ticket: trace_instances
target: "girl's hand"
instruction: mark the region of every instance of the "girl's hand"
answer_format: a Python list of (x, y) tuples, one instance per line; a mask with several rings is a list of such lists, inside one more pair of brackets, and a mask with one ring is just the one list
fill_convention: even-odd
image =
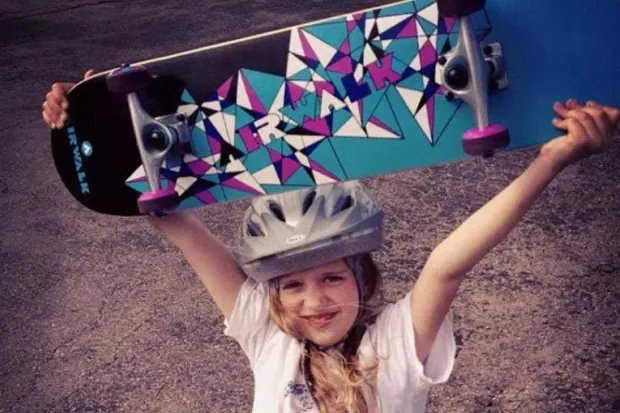
[(613, 137), (616, 132), (620, 118), (620, 109), (601, 105), (590, 100), (585, 106), (570, 98), (565, 104), (559, 103), (554, 104), (554, 110), (558, 116), (552, 122), (555, 127), (568, 133), (551, 141), (544, 145), (541, 150), (541, 155), (549, 157), (562, 168), (570, 165), (593, 154), (603, 153), (611, 147)]
[[(42, 107), (42, 115), (43, 119), (48, 126), (53, 129), (57, 128), (62, 129), (67, 118), (68, 101), (67, 101), (66, 96), (69, 90), (73, 87), (74, 83), (54, 83), (47, 95)], [(91, 69), (84, 74), (84, 79), (91, 77), (95, 72)]]

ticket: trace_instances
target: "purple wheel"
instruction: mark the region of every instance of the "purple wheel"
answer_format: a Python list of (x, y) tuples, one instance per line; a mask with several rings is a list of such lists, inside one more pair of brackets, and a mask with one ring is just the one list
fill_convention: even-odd
[(139, 211), (143, 214), (152, 214), (156, 213), (167, 212), (177, 207), (179, 203), (179, 196), (173, 188), (167, 188), (156, 191), (142, 194), (138, 200), (138, 205)]
[(467, 131), (463, 137), (463, 146), (466, 153), (473, 156), (477, 156), (481, 155), (485, 157), (492, 156), (494, 152), (507, 146), (510, 142), (510, 137), (508, 129), (500, 125), (492, 125), (483, 129), (475, 128)]
[(437, 0), (438, 7), (440, 16), (445, 17), (463, 17), (474, 13), (486, 5), (486, 0)]
[(137, 65), (131, 66), (126, 64), (111, 72), (106, 78), (107, 86), (109, 91), (115, 93), (127, 94), (136, 92), (140, 90), (150, 81), (151, 77), (148, 72), (143, 66)]

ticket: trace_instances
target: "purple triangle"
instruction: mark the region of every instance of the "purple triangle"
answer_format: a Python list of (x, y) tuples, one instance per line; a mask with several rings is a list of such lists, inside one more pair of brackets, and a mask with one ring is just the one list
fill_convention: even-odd
[(319, 164), (311, 159), (310, 160), (310, 166), (312, 170), (319, 172), (335, 180), (338, 180), (338, 178)]
[(262, 114), (266, 114), (267, 112), (262, 103), (254, 91), (252, 86), (242, 73), (240, 75), (244, 84), (251, 106), (253, 110)]
[(211, 136), (208, 136), (209, 143), (211, 150), (212, 155), (219, 154), (221, 151), (221, 143), (218, 139)]
[(303, 125), (305, 129), (318, 133), (324, 136), (331, 136), (331, 131), (326, 118), (322, 118), (312, 119), (307, 118)]
[(417, 36), (417, 29), (414, 18), (408, 21), (406, 25), (397, 36), (397, 38), (404, 38), (413, 37)]
[(327, 68), (331, 71), (343, 74), (352, 74), (353, 72), (353, 65), (350, 57), (346, 56), (345, 56)]
[(226, 82), (219, 87), (217, 91), (219, 96), (223, 98), (227, 98), (230, 91), (231, 86), (233, 79), (231, 76)]
[(248, 153), (254, 151), (258, 149), (260, 145), (259, 138), (254, 136), (254, 133), (250, 125), (246, 125), (239, 130), (239, 133), (242, 138), (245, 145)]
[(223, 182), (222, 185), (231, 188), (244, 192), (251, 193), (251, 194), (260, 195), (261, 193), (244, 183), (234, 178), (232, 178)]
[(419, 52), (421, 60), (421, 66), (424, 67), (434, 64), (437, 60), (437, 56), (436, 51), (432, 44), (430, 40), (427, 41)]
[(282, 158), (282, 154), (276, 151), (269, 148), (268, 147), (268, 152), (271, 160), (273, 164), (274, 163), (279, 162)]
[(201, 201), (206, 204), (212, 204), (217, 203), (217, 201), (213, 195), (207, 190), (205, 190), (196, 195), (196, 199), (197, 198)]
[(202, 176), (212, 167), (209, 164), (199, 159), (188, 163), (187, 165), (192, 172), (193, 175), (199, 177), (197, 176)]
[(302, 166), (299, 163), (289, 158), (283, 158), (281, 165), (282, 166), (281, 171), (281, 182), (284, 183)]

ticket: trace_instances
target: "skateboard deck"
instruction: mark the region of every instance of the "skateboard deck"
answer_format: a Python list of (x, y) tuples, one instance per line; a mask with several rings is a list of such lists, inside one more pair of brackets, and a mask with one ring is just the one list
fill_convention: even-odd
[[(387, 4), (298, 26), (137, 63), (148, 70), (151, 81), (135, 93), (143, 109), (152, 117), (183, 114), (189, 138), (182, 150), (168, 155), (159, 169), (159, 185), (179, 196), (179, 210), (344, 180), (356, 179), (468, 159), (461, 140), (465, 132), (476, 125), (475, 112), (461, 99), (450, 100), (440, 74), (440, 57), (453, 49), (459, 40), (459, 18), (441, 16), (435, 0), (415, 0)], [(494, 43), (502, 44), (508, 88), (488, 91), (488, 115), (491, 123), (504, 125), (511, 133), (507, 150), (535, 147), (561, 134), (551, 126), (553, 103), (571, 97), (614, 105), (620, 104), (620, 56), (613, 42), (620, 11), (618, 0), (587, 2), (583, 0), (490, 0), (470, 17), (480, 47)], [(100, 213), (124, 216), (141, 215), (137, 199), (151, 190), (136, 141), (127, 95), (110, 92), (105, 81), (112, 69), (75, 84), (68, 94), (69, 108), (65, 129), (52, 131), (51, 143), (54, 162), (63, 184), (82, 205)]]

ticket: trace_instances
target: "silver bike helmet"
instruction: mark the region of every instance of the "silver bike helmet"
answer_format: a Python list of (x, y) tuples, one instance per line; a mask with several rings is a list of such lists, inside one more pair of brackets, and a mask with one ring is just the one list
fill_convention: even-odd
[(383, 240), (383, 209), (357, 180), (324, 185), (255, 198), (245, 214), (243, 220), (239, 249), (239, 257), (243, 268), (247, 275), (260, 283), (289, 273), (306, 269), (316, 265), (379, 249)]

